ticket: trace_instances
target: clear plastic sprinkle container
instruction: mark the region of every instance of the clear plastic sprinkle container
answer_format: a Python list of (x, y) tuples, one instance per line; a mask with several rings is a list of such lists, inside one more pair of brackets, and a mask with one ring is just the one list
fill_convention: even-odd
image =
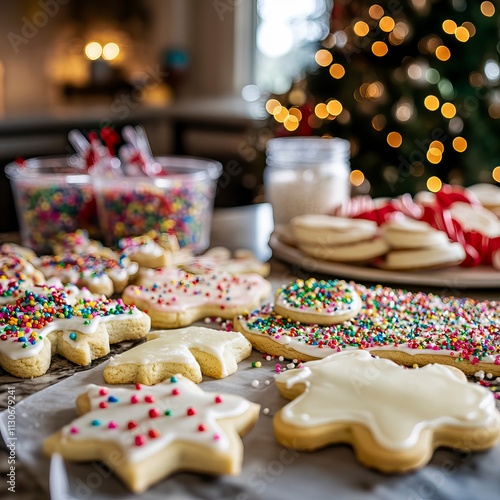
[(21, 163), (14, 162), (9, 164), (5, 167), (5, 172), (11, 183), (20, 228), (21, 242), (39, 253), (51, 253), (50, 240), (62, 232), (73, 232), (77, 229), (86, 229), (92, 237), (99, 237), (99, 230), (94, 195), (90, 177), (84, 170), (76, 157), (41, 157), (27, 160)]
[(264, 174), (265, 196), (273, 208), (274, 224), (287, 224), (294, 216), (308, 214), (325, 214), (339, 206), (350, 197), (349, 173), (350, 145), (348, 141), (339, 138), (297, 137), (288, 137), (271, 139), (267, 142), (266, 167)]
[(202, 251), (209, 246), (210, 231), (217, 180), (222, 170), (222, 165), (218, 162), (207, 159), (188, 157), (163, 156), (154, 158), (161, 167), (161, 171), (155, 176), (142, 175), (108, 178), (91, 175), (96, 197), (100, 224), (106, 245), (114, 245), (120, 238), (141, 235), (151, 230), (174, 233), (179, 241), (180, 246), (190, 248), (194, 251)]

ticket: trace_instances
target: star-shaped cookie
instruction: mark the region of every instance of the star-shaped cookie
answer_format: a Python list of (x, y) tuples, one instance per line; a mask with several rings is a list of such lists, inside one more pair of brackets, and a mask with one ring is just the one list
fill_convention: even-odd
[(469, 382), (459, 370), (442, 365), (432, 364), (419, 369), (406, 369), (389, 360), (372, 357), (366, 350), (337, 354), (318, 361), (309, 362), (302, 368), (284, 372), (275, 379), (282, 396), (294, 400), (277, 413), (274, 419), (274, 429), (278, 441), (285, 446), (301, 450), (313, 450), (337, 443), (350, 443), (359, 461), (365, 465), (386, 472), (404, 472), (424, 466), (429, 461), (436, 447), (444, 446), (466, 451), (483, 450), (493, 446), (500, 438), (500, 414), (496, 408), (493, 394), (486, 388)]
[(206, 393), (194, 383), (179, 374), (169, 380), (151, 387), (120, 388), (116, 387), (110, 388), (91, 385), (77, 400), (77, 409), (81, 416), (47, 439), (44, 444), (44, 452), (49, 455), (58, 451), (66, 460), (83, 462), (98, 460), (104, 462), (133, 492), (140, 493), (162, 479), (180, 470), (212, 474), (239, 474), (241, 467), (244, 448), (239, 437), (251, 429), (258, 417), (259, 406), (239, 396), (227, 394)]
[(148, 341), (110, 359), (103, 373), (105, 382), (113, 384), (138, 383), (153, 385), (175, 374), (180, 373), (194, 382), (198, 383), (202, 381), (202, 373), (208, 376), (216, 378), (223, 378), (237, 371), (237, 363), (251, 355), (252, 347), (249, 341), (239, 332), (227, 332), (196, 326), (179, 329), (158, 331), (151, 332), (147, 337)]

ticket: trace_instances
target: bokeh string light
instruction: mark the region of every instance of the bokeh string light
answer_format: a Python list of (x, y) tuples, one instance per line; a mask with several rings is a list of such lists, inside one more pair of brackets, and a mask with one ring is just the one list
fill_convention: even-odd
[[(500, 182), (500, 141), (496, 140), (500, 132), (500, 20), (493, 2), (449, 2), (445, 0), (401, 0), (395, 9), (392, 1), (346, 0), (332, 12), (331, 31), (315, 54), (313, 66), (304, 80), (297, 80), (288, 93), (271, 98), (266, 105), (278, 134), (336, 136), (347, 138), (351, 143), (351, 164), (355, 173), (351, 180), (352, 186), (371, 185), (374, 195), (392, 195), (424, 189), (439, 190), (442, 183), (461, 179), (467, 184), (478, 182)], [(294, 98), (298, 88), (302, 94), (300, 104)]]

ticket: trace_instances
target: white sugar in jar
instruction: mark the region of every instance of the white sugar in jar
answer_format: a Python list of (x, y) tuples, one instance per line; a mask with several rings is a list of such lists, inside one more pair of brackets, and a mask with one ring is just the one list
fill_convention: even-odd
[(346, 201), (350, 195), (350, 184), (349, 180), (350, 168), (349, 164), (350, 152), (350, 145), (348, 141), (339, 138), (299, 137), (288, 137), (269, 140), (267, 144), (266, 159), (267, 166), (264, 173), (265, 197), (273, 206), (274, 224), (286, 224), (294, 216), (306, 214), (323, 214), (328, 213)]

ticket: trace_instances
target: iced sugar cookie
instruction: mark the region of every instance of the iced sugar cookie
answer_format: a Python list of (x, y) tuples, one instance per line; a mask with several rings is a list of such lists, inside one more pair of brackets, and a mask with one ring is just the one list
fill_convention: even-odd
[(320, 361), (307, 363), (303, 368), (287, 371), (277, 376), (276, 384), (282, 395), (292, 401), (276, 414), (273, 424), (277, 440), (284, 446), (300, 450), (315, 450), (331, 444), (342, 443), (351, 444), (358, 460), (366, 466), (388, 473), (400, 473), (426, 466), (437, 447), (444, 446), (467, 452), (485, 450), (495, 445), (500, 440), (500, 414), (496, 408), (493, 395), (488, 389), (467, 381), (463, 374), (449, 367), (433, 364), (414, 370), (406, 369), (388, 360), (373, 357), (367, 352), (358, 351), (329, 357)]
[(147, 235), (136, 237), (129, 237), (119, 240), (118, 245), (123, 255), (126, 255), (132, 261), (137, 263), (140, 267), (153, 268), (168, 266), (172, 264), (172, 252), (163, 247), (153, 240), (154, 239)]
[(135, 304), (139, 309), (147, 311), (152, 320), (153, 328), (177, 328), (189, 325), (199, 319), (209, 316), (214, 316), (230, 319), (244, 311), (249, 311), (259, 307), (261, 301), (269, 296), (271, 292), (271, 284), (259, 275), (251, 274), (238, 276), (225, 273), (208, 273), (201, 275), (192, 275), (179, 270), (165, 268), (160, 272), (153, 270), (148, 274), (151, 281), (143, 274), (141, 280), (142, 286), (128, 286), (123, 293), (123, 301), (128, 304)]
[(102, 257), (96, 254), (65, 254), (52, 256), (48, 255), (35, 259), (34, 265), (43, 272), (46, 278), (58, 278), (64, 283), (70, 283), (87, 288), (92, 292), (110, 296), (114, 293), (121, 293), (127, 285), (130, 277), (136, 275), (138, 268), (137, 263), (131, 261), (125, 256), (120, 256), (118, 260)]
[(186, 271), (195, 274), (201, 274), (214, 271), (216, 272), (221, 271), (236, 274), (240, 274), (255, 273), (265, 277), (270, 273), (270, 265), (259, 260), (255, 256), (250, 250), (242, 249), (238, 250), (234, 253), (234, 257), (231, 257), (231, 253), (227, 248), (221, 247), (214, 247), (204, 254), (194, 258), (189, 262), (181, 267)]
[(84, 256), (87, 254), (91, 254), (110, 259), (118, 259), (119, 255), (110, 248), (106, 247), (100, 242), (96, 240), (90, 239), (87, 231), (83, 230), (78, 230), (71, 233), (62, 233), (50, 243), (54, 254), (59, 255), (74, 254)]
[(480, 370), (500, 377), (500, 303), (495, 301), (478, 301), (470, 298), (446, 297), (421, 292), (413, 293), (404, 290), (378, 286), (369, 288), (353, 282), (352, 286), (361, 299), (363, 306), (356, 317), (341, 324), (321, 326), (294, 321), (273, 311), (272, 305), (267, 305), (258, 310), (234, 320), (234, 329), (241, 332), (259, 351), (291, 359), (314, 360), (345, 350), (362, 349), (381, 357), (385, 357), (408, 366), (436, 363), (451, 365), (468, 374), (473, 374)]
[(51, 357), (57, 353), (77, 364), (88, 365), (93, 359), (109, 354), (109, 344), (142, 338), (150, 331), (150, 318), (134, 307), (127, 306), (120, 300), (114, 301), (92, 295), (88, 290), (80, 291), (75, 287), (58, 288), (53, 286), (41, 286), (27, 292), (14, 303), (3, 306), (0, 311), (0, 366), (13, 375), (24, 378), (36, 377), (44, 374), (50, 366)]
[(81, 462), (102, 461), (120, 478), (132, 492), (141, 493), (157, 482), (178, 471), (187, 471), (205, 474), (236, 474), (240, 473), (243, 457), (243, 446), (240, 437), (251, 429), (258, 418), (259, 406), (235, 395), (205, 392), (194, 383), (178, 374), (167, 381), (152, 387), (137, 386), (133, 389), (90, 385), (77, 400), (77, 409), (80, 416), (44, 442), (45, 454), (59, 453), (67, 460)]
[(343, 280), (318, 280), (311, 278), (305, 281), (298, 280), (276, 291), (274, 309), (276, 313), (299, 322), (328, 325), (341, 323), (356, 316), (362, 307), (361, 299), (352, 287)]
[(241, 333), (220, 331), (198, 326), (179, 329), (154, 331), (148, 335), (148, 342), (139, 345), (121, 354), (111, 358), (103, 373), (105, 382), (112, 384), (139, 383), (150, 385), (156, 384), (177, 373), (181, 374), (196, 383), (202, 382), (202, 374), (219, 379), (226, 377), (237, 370), (237, 363), (251, 355), (252, 346)]

